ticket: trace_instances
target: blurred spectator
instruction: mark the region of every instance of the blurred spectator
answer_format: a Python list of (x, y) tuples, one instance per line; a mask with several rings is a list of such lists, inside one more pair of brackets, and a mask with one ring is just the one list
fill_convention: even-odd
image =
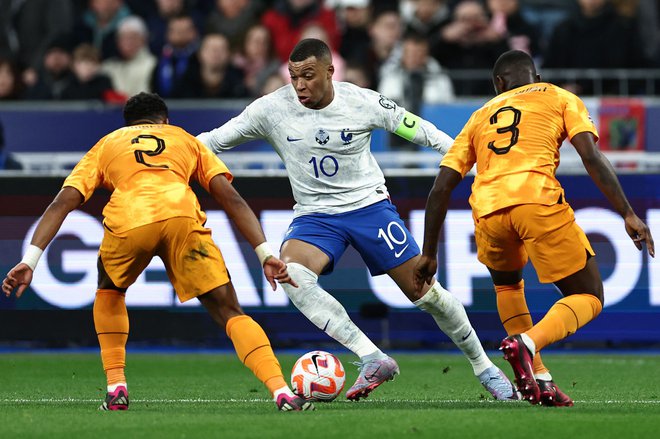
[[(607, 0), (578, 0), (580, 13), (557, 25), (544, 58), (544, 67), (549, 68), (639, 68), (648, 66), (640, 36), (631, 19), (620, 16)], [(562, 85), (578, 93), (590, 94), (594, 92), (593, 82), (586, 80), (573, 83), (566, 83)], [(618, 85), (614, 79), (603, 84), (604, 94), (619, 93)]]
[(340, 34), (334, 11), (324, 8), (322, 0), (276, 0), (274, 6), (263, 14), (262, 22), (269, 30), (273, 38), (276, 53), (281, 62), (286, 62), (292, 50), (299, 40), (303, 29), (310, 24), (318, 24), (326, 30), (329, 36), (330, 48), (337, 50), (340, 46)]
[[(509, 49), (507, 43), (499, 32), (491, 26), (484, 5), (476, 0), (462, 0), (454, 10), (451, 22), (441, 29), (441, 41), (432, 48), (432, 53), (442, 66), (449, 69), (491, 69), (500, 54)], [(492, 95), (493, 89), (490, 78), (477, 79), (453, 77), (454, 90), (457, 95), (479, 96)]]
[(207, 34), (202, 40), (196, 59), (190, 62), (188, 69), (182, 79), (178, 81), (172, 93), (171, 98), (239, 98), (249, 96), (243, 82), (242, 72), (231, 64), (232, 54), (228, 38), (221, 34)]
[(613, 5), (620, 15), (636, 21), (635, 27), (638, 29), (644, 49), (645, 57), (649, 60), (653, 62), (655, 66), (660, 65), (657, 61), (660, 35), (658, 9), (660, 6), (660, 1), (656, 0), (612, 0)]
[(73, 66), (74, 80), (70, 82), (62, 92), (61, 98), (65, 100), (99, 100), (104, 101), (108, 99), (112, 96), (113, 90), (112, 83), (109, 77), (101, 72), (101, 59), (99, 51), (95, 47), (88, 43), (84, 43), (75, 48), (73, 55)]
[(50, 44), (44, 56), (43, 63), (39, 68), (34, 83), (29, 84), (25, 95), (27, 99), (50, 100), (56, 99), (61, 99), (63, 90), (75, 79), (71, 69), (72, 63), (73, 38), (69, 35), (62, 35), (55, 38)]
[(369, 31), (371, 41), (371, 45), (369, 55), (367, 59), (366, 66), (369, 72), (371, 82), (374, 88), (377, 88), (380, 78), (380, 71), (383, 66), (390, 63), (397, 64), (401, 56), (401, 47), (400, 40), (402, 36), (402, 25), (401, 18), (397, 10), (384, 10), (374, 15)]
[(19, 170), (23, 169), (22, 164), (15, 159), (13, 157), (5, 148), (4, 128), (1, 119), (0, 121), (0, 170)]
[(248, 29), (244, 37), (243, 42), (239, 50), (234, 57), (234, 65), (243, 70), (244, 83), (249, 93), (253, 96), (259, 96), (264, 81), (273, 73), (279, 73), (280, 63), (275, 56), (271, 36), (269, 30), (264, 26), (260, 24), (255, 24)]
[(509, 49), (514, 50), (520, 50), (525, 52), (534, 57), (540, 56), (539, 36), (534, 26), (527, 22), (521, 13), (519, 0), (488, 0), (487, 4), (492, 17), (491, 26), (507, 40)]
[(369, 73), (362, 63), (354, 62), (347, 62), (345, 70), (344, 81), (349, 82), (363, 88), (373, 89), (373, 85), (371, 82)]
[(0, 56), (0, 101), (16, 100), (22, 98), (23, 85), (21, 79), (20, 72), (15, 62), (10, 58)]
[[(438, 62), (429, 56), (429, 42), (424, 36), (413, 34), (408, 34), (403, 41), (401, 61), (395, 65), (391, 64), (383, 68), (378, 90), (381, 94), (388, 97), (414, 114), (421, 114), (423, 104), (434, 104), (453, 101), (454, 97), (451, 79), (444, 73)], [(392, 136), (391, 141), (392, 146), (414, 150), (417, 146), (397, 136)]]
[(369, 35), (369, 27), (371, 16), (369, 4), (369, 0), (336, 0), (337, 14), (341, 27), (341, 45), (338, 51), (344, 59), (348, 61), (363, 62), (368, 56), (371, 43), (371, 39)]
[(264, 81), (259, 92), (259, 96), (263, 96), (270, 93), (275, 91), (283, 86), (287, 85), (287, 83), (279, 72), (277, 72), (269, 75)]
[(175, 17), (185, 15), (190, 15), (198, 31), (202, 29), (203, 19), (199, 11), (188, 7), (186, 0), (156, 0), (156, 8), (148, 16), (146, 21), (149, 32), (149, 43), (150, 51), (154, 54), (160, 54), (166, 42), (167, 29), (169, 20)]
[(123, 0), (89, 0), (88, 8), (83, 13), (76, 25), (74, 31), (77, 42), (86, 42), (91, 44), (99, 50), (101, 55), (102, 59), (118, 56), (118, 51), (116, 43), (116, 30), (120, 21), (130, 15), (131, 11), (125, 4)]
[(150, 91), (150, 80), (157, 61), (155, 56), (150, 52), (147, 45), (148, 37), (148, 32), (144, 21), (137, 16), (129, 16), (120, 22), (117, 32), (117, 44), (120, 56), (106, 60), (102, 66), (102, 71), (109, 76), (116, 91), (128, 97), (143, 91)]
[(72, 0), (24, 0), (20, 1), (12, 0), (0, 0), (0, 42), (0, 52), (11, 52), (22, 68), (37, 69), (49, 45), (56, 36), (65, 33), (70, 33), (73, 27), (74, 15)]
[(185, 73), (188, 68), (190, 61), (193, 57), (199, 46), (199, 36), (192, 17), (188, 15), (174, 16), (168, 21), (167, 36), (167, 40), (152, 76), (151, 85), (151, 90), (163, 97), (170, 97), (174, 86)]
[(413, 32), (432, 40), (439, 38), (440, 29), (451, 20), (450, 10), (447, 0), (417, 0), (411, 1), (403, 2), (402, 9), (406, 15), (402, 15), (407, 27), (406, 32)]
[(407, 34), (403, 41), (401, 59), (399, 63), (384, 66), (380, 83), (378, 87), (378, 91), (415, 114), (419, 114), (423, 103), (433, 104), (453, 101), (454, 97), (451, 79), (443, 70), (439, 63), (429, 55), (429, 43), (425, 37), (415, 34)]
[(521, 0), (521, 13), (525, 18), (536, 30), (538, 34), (540, 51), (543, 53), (547, 47), (548, 42), (557, 24), (563, 21), (571, 15), (578, 11), (577, 1), (573, 0)]
[[(332, 59), (332, 63), (334, 67), (333, 80), (340, 81), (344, 81), (345, 67), (345, 61), (341, 55), (335, 50), (332, 47), (329, 43), (329, 36), (325, 29), (318, 24), (308, 24), (303, 30), (300, 36), (300, 40), (307, 39), (317, 39), (326, 43), (330, 48)], [(290, 82), (290, 77), (288, 67), (288, 61), (281, 64), (280, 73), (286, 82)]]
[(260, 15), (263, 10), (263, 2), (259, 0), (215, 0), (215, 8), (206, 20), (205, 33), (221, 33), (227, 36), (232, 47), (236, 47), (242, 39), (246, 29), (258, 21)]

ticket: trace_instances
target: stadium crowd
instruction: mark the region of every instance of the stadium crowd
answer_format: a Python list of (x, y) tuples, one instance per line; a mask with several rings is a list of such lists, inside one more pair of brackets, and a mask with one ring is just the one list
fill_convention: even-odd
[[(447, 102), (458, 96), (493, 95), (489, 77), (477, 80), (463, 73), (467, 70), (489, 70), (499, 55), (512, 48), (529, 52), (540, 67), (558, 69), (640, 69), (659, 67), (658, 0), (217, 0), (0, 0), (0, 100), (98, 100), (108, 103), (121, 103), (138, 91), (153, 91), (166, 98), (256, 98), (288, 82), (287, 56), (300, 38), (313, 37), (326, 41), (333, 51), (336, 78), (377, 90), (414, 112), (423, 104)], [(594, 93), (591, 82), (574, 80), (559, 84), (575, 92), (589, 95)], [(616, 82), (603, 85), (605, 94), (618, 94)]]

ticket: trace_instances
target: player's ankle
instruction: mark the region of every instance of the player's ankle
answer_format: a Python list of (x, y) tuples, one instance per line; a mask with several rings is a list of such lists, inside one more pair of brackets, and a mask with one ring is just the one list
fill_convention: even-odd
[(125, 382), (117, 382), (119, 383), (108, 384), (107, 387), (107, 391), (111, 393), (115, 391), (118, 387), (125, 387), (127, 390), (127, 383)]
[(288, 386), (284, 386), (284, 387), (277, 389), (273, 392), (273, 400), (277, 402), (278, 397), (283, 394), (292, 397), (296, 395), (293, 392)]
[(523, 342), (529, 351), (532, 357), (533, 357), (536, 351), (536, 345), (534, 341), (525, 333), (521, 333), (520, 335)]

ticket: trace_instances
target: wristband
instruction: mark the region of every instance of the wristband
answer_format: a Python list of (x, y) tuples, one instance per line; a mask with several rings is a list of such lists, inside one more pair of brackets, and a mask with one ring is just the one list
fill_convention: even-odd
[(254, 249), (260, 262), (263, 268), (264, 263), (271, 257), (274, 256), (273, 252), (268, 243), (269, 242), (264, 242), (260, 244)]
[(21, 262), (27, 265), (34, 271), (39, 260), (43, 252), (42, 249), (34, 245), (30, 245), (26, 251)]

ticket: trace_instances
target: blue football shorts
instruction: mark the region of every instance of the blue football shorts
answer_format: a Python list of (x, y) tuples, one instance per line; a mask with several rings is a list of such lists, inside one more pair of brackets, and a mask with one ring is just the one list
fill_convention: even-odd
[(348, 245), (352, 245), (360, 254), (373, 276), (380, 275), (393, 268), (420, 254), (420, 249), (409, 231), (401, 219), (394, 205), (388, 199), (353, 211), (338, 214), (310, 214), (294, 218), (283, 240), (296, 239), (314, 245), (329, 256), (330, 262), (321, 274), (328, 274), (332, 272), (336, 263), (344, 253)]

